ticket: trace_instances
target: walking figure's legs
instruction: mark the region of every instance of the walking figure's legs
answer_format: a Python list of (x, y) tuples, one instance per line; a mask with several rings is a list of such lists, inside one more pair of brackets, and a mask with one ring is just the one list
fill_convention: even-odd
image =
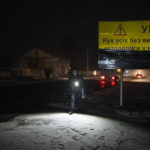
[(78, 92), (77, 97), (77, 107), (78, 111), (80, 111), (82, 103), (81, 97), (82, 99), (82, 93), (80, 92)]
[(71, 111), (74, 111), (75, 105), (75, 93), (73, 91), (71, 94)]

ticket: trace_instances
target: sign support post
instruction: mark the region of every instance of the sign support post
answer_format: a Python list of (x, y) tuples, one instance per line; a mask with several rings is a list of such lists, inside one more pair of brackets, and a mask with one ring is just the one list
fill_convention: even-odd
[(123, 105), (123, 73), (124, 69), (123, 68), (119, 69), (121, 70), (120, 83), (120, 107), (124, 106)]

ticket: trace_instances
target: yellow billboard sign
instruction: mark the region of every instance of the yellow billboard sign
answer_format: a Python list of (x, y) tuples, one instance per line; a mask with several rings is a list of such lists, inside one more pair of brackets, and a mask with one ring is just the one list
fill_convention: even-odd
[(99, 24), (98, 43), (98, 47), (99, 49), (118, 50), (137, 50), (144, 51), (142, 50), (150, 51), (150, 21), (100, 21)]

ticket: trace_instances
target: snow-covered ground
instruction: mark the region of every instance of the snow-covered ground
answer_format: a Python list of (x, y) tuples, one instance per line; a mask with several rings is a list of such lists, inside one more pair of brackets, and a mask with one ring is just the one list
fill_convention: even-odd
[[(52, 113), (18, 115), (17, 117), (13, 118), (13, 113), (9, 116), (0, 115), (0, 150), (36, 150), (56, 150), (60, 149), (73, 150), (141, 150), (150, 150), (150, 128), (146, 127), (140, 127), (135, 124), (143, 122), (147, 124), (150, 122), (149, 83), (134, 83), (130, 82), (124, 83), (124, 102), (125, 106), (122, 108), (119, 107), (119, 83), (112, 87), (110, 86), (103, 89), (99, 87), (99, 82), (95, 81), (86, 81), (87, 89), (87, 97), (83, 102), (83, 106), (81, 112), (85, 114), (77, 114), (69, 115), (66, 113)], [(5, 112), (11, 108), (16, 112), (15, 109), (19, 107), (21, 110), (31, 109), (37, 106), (40, 107), (31, 112), (39, 112), (41, 109), (43, 112), (51, 110), (56, 111), (69, 111), (69, 107), (70, 99), (69, 101), (64, 97), (65, 82), (50, 82), (48, 83), (26, 84), (14, 86), (8, 86), (1, 87), (2, 97), (4, 101), (11, 99), (16, 99), (16, 102), (22, 100), (21, 103), (11, 103), (8, 105), (3, 105), (8, 107)], [(123, 120), (134, 122), (134, 125), (132, 124), (122, 122)], [(27, 102), (25, 108), (23, 102)], [(40, 105), (35, 105), (38, 101)], [(29, 102), (32, 102), (31, 108)], [(22, 113), (27, 111), (21, 111)]]
[(80, 114), (76, 114), (70, 115), (66, 113), (45, 113), (41, 114), (32, 114), (20, 115), (9, 121), (0, 123), (0, 150), (58, 150), (62, 149), (67, 150), (150, 150), (150, 130), (146, 130), (146, 128), (142, 128), (134, 125), (128, 124), (123, 122), (96, 116)]

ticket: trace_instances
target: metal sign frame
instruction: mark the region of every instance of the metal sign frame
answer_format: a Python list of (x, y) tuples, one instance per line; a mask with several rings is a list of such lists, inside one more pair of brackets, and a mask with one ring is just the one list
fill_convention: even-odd
[(98, 62), (99, 68), (110, 69), (124, 68), (129, 69), (150, 69), (150, 51), (123, 51), (105, 50), (99, 50), (98, 53)]

